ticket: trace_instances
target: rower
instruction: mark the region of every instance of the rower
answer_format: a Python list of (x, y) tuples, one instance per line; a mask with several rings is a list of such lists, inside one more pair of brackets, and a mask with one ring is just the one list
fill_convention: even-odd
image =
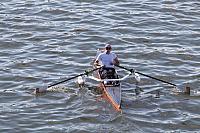
[(94, 63), (94, 65), (98, 66), (97, 65), (105, 66), (101, 68), (103, 69), (100, 69), (100, 71), (102, 78), (118, 78), (116, 77), (115, 76), (115, 72), (116, 74), (114, 67), (114, 65), (119, 65), (119, 61), (116, 54), (112, 52), (111, 53), (112, 48), (110, 44), (106, 44), (105, 47), (105, 48), (104, 52), (100, 53), (97, 57)]

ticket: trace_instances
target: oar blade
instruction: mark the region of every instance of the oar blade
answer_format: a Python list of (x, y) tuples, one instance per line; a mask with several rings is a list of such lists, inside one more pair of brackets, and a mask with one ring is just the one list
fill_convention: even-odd
[(34, 89), (33, 94), (36, 94), (43, 93), (47, 92), (48, 88), (47, 86), (41, 86), (43, 87), (38, 87)]

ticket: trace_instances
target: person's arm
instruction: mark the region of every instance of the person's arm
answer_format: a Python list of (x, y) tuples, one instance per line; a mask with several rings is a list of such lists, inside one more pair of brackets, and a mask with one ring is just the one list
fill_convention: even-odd
[(119, 65), (119, 61), (117, 57), (113, 60), (113, 64), (115, 65)]
[(94, 62), (94, 65), (98, 65), (99, 63), (100, 62), (96, 59)]
[(99, 63), (100, 53), (95, 60), (94, 63), (95, 66), (99, 66), (100, 64)]
[(112, 60), (111, 65), (119, 65), (119, 61), (117, 55), (114, 53), (112, 53), (114, 59)]

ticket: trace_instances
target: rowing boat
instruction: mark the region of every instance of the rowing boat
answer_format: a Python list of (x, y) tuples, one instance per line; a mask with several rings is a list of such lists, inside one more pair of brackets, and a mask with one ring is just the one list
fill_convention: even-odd
[[(119, 81), (119, 77), (117, 73), (114, 68), (106, 68), (106, 69), (103, 67), (98, 70), (94, 72), (94, 77), (93, 79), (97, 78), (96, 80), (100, 79), (99, 80), (100, 82), (100, 86), (103, 91), (103, 92), (113, 106), (116, 110), (121, 111), (121, 82)], [(97, 50), (96, 58), (101, 52), (104, 52), (101, 50)], [(94, 65), (94, 69), (102, 66)]]
[[(127, 68), (119, 65), (114, 65), (117, 67), (124, 70), (125, 71), (129, 73), (124, 76), (120, 76), (120, 79), (114, 68), (114, 72), (112, 75), (112, 77), (108, 76), (104, 76), (107, 75), (109, 75), (109, 70), (104, 73), (104, 71), (103, 73), (104, 67), (100, 66), (96, 66), (94, 65), (95, 68), (91, 70), (87, 70), (83, 73), (73, 76), (58, 82), (51, 84), (46, 87), (42, 88), (35, 88), (34, 94), (43, 93), (49, 91), (53, 91), (56, 86), (57, 85), (68, 81), (73, 79), (77, 78), (77, 82), (81, 88), (83, 87), (86, 80), (85, 81), (86, 78), (94, 80), (100, 83), (100, 85), (105, 95), (113, 106), (117, 109), (115, 110), (121, 111), (121, 95), (122, 91), (121, 86), (121, 81), (123, 81), (127, 79), (128, 78), (134, 77), (136, 81), (136, 85), (140, 82), (140, 78), (139, 74), (146, 77), (174, 86), (177, 92), (178, 88), (179, 89), (176, 84), (157, 78), (150, 75), (145, 74), (137, 71), (136, 70)], [(159, 92), (160, 88), (152, 89), (144, 92), (140, 92), (140, 88), (139, 87), (139, 92), (137, 88), (135, 90), (136, 98), (144, 97), (142, 96), (145, 94), (150, 93), (156, 90), (158, 93), (156, 96), (156, 97), (160, 97), (159, 96)], [(188, 86), (187, 85), (184, 91), (184, 94), (189, 94), (190, 96), (190, 90), (192, 89)], [(96, 57), (102, 52), (103, 52), (104, 49), (100, 50), (97, 51)], [(195, 91), (193, 96), (199, 96), (200, 94), (198, 91)], [(90, 74), (93, 73), (93, 75), (92, 76), (88, 75)]]
[[(103, 75), (101, 71), (101, 69), (97, 70), (99, 71), (94, 72), (94, 78), (92, 79), (95, 79), (95, 77), (101, 81), (100, 84), (101, 89), (102, 87), (103, 92), (113, 106), (117, 111), (121, 111), (121, 82), (120, 82), (118, 77), (119, 77), (115, 71), (114, 70), (115, 74), (114, 72), (115, 77), (111, 78), (107, 77), (102, 78), (103, 76), (101, 75)], [(107, 73), (103, 73), (106, 75), (108, 75), (108, 71)]]

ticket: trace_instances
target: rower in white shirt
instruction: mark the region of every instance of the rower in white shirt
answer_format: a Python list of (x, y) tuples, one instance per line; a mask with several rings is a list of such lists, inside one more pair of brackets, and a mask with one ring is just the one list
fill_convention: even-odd
[(112, 71), (110, 72), (114, 75), (115, 72), (114, 65), (119, 65), (119, 61), (116, 54), (112, 52), (111, 53), (112, 48), (110, 44), (106, 44), (105, 47), (105, 51), (99, 54), (96, 59), (95, 61), (95, 65), (99, 65), (103, 66), (101, 70), (99, 71), (103, 72), (104, 70), (108, 71)]

